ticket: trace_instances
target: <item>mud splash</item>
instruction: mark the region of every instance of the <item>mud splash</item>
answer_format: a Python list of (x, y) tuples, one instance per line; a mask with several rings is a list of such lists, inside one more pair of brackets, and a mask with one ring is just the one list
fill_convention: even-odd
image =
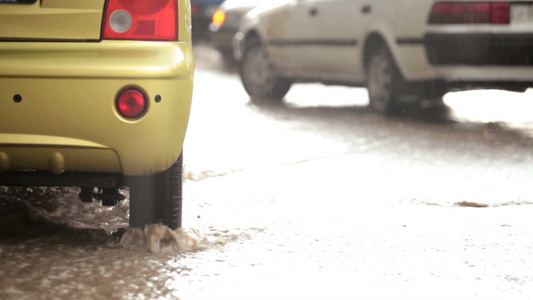
[(459, 202), (455, 203), (455, 206), (464, 207), (481, 208), (485, 208), (489, 207), (489, 205), (481, 203), (466, 201), (461, 201), (463, 202)]
[(220, 245), (222, 246), (226, 244), (227, 240), (223, 238), (209, 238), (195, 229), (185, 229), (181, 228), (173, 230), (165, 225), (159, 224), (148, 225), (143, 228), (126, 228), (120, 240), (120, 245), (128, 249), (145, 249), (151, 252), (186, 252), (204, 250)]

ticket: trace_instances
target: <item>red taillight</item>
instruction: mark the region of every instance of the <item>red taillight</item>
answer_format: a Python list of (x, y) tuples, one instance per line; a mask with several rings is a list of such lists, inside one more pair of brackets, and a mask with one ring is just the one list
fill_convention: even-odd
[(147, 101), (143, 93), (135, 89), (128, 89), (121, 92), (118, 96), (116, 102), (116, 107), (118, 111), (123, 117), (131, 119), (140, 117), (145, 113), (147, 106)]
[(510, 22), (510, 4), (507, 2), (492, 2), (491, 5), (491, 23), (496, 24), (509, 24)]
[(429, 24), (509, 24), (510, 20), (510, 7), (509, 2), (437, 2), (433, 8), (429, 20)]
[(119, 39), (142, 40), (177, 41), (178, 25), (177, 2), (173, 0), (107, 0), (106, 4), (103, 28), (103, 39)]

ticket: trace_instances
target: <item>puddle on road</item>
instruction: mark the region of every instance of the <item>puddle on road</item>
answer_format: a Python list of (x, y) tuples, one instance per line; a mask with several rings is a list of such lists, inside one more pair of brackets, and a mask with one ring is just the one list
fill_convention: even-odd
[[(165, 226), (156, 224), (140, 228), (127, 228), (127, 201), (114, 208), (103, 207), (98, 203), (85, 204), (77, 199), (76, 190), (63, 190), (49, 191), (25, 189), (15, 190), (0, 187), (0, 279), (0, 299), (68, 299), (72, 298), (87, 299), (139, 299), (178, 298), (171, 296), (185, 286), (167, 283), (186, 277), (203, 263), (197, 257), (218, 257), (223, 253), (227, 243), (248, 240), (259, 230), (251, 229), (222, 230), (210, 227), (200, 229), (190, 228), (171, 230)], [(50, 197), (43, 196), (50, 191)]]

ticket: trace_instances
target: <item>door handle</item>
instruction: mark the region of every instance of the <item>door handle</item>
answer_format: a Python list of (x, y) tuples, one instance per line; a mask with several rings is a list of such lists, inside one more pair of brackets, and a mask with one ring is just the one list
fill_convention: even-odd
[(363, 14), (367, 14), (371, 12), (371, 5), (365, 5), (361, 7), (361, 11)]
[(309, 9), (309, 15), (313, 17), (316, 17), (314, 16), (318, 15), (318, 9), (315, 7), (313, 7)]

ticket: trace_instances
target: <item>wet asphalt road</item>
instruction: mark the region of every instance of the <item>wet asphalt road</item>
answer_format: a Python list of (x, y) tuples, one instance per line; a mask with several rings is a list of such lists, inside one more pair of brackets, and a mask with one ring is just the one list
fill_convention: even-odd
[(450, 93), (445, 98), (448, 109), (417, 109), (402, 117), (385, 118), (368, 110), (366, 90), (315, 85), (295, 85), (282, 104), (250, 101), (233, 71), (224, 69), (216, 52), (201, 45), (196, 48), (198, 65), (195, 81), (194, 104), (185, 148), (184, 225), (192, 238), (200, 241), (204, 249), (186, 252), (164, 251), (153, 253), (143, 249), (122, 247), (112, 233), (126, 224), (127, 201), (112, 209), (102, 208), (97, 204), (82, 204), (75, 197), (75, 190), (35, 191), (31, 192), (0, 189), (0, 299), (371, 299), (533, 299), (533, 192), (531, 188), (533, 177), (533, 90), (522, 94), (493, 91)]

